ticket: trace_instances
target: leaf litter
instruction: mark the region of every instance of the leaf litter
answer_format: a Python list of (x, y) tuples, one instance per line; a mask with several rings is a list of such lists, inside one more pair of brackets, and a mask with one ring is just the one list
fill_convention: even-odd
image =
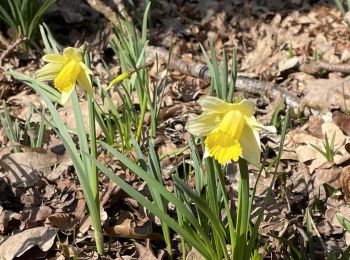
[[(151, 44), (157, 44), (167, 48), (173, 43), (173, 52), (188, 63), (205, 62), (198, 41), (208, 50), (208, 35), (213, 41), (221, 59), (220, 49), (231, 50), (232, 46), (238, 46), (239, 74), (249, 77), (272, 81), (301, 97), (300, 105), (305, 117), (294, 120), (287, 135), (280, 166), (277, 171), (280, 177), (272, 184), (272, 173), (265, 170), (258, 181), (254, 215), (261, 206), (262, 201), (271, 184), (273, 190), (260, 231), (263, 241), (270, 244), (269, 248), (261, 248), (260, 253), (267, 257), (272, 254), (282, 259), (290, 256), (290, 248), (272, 234), (292, 242), (301, 248), (306, 257), (305, 208), (313, 208), (313, 221), (318, 232), (329, 251), (340, 252), (349, 244), (349, 239), (336, 217), (337, 211), (350, 219), (349, 202), (350, 172), (349, 168), (350, 150), (349, 88), (349, 80), (344, 73), (336, 72), (308, 73), (299, 70), (301, 65), (319, 59), (336, 65), (350, 60), (347, 26), (334, 6), (325, 1), (225, 1), (204, 1), (200, 4), (177, 1), (159, 1), (152, 8)], [(96, 257), (92, 244), (91, 223), (80, 186), (74, 174), (72, 163), (52, 132), (43, 151), (29, 150), (16, 153), (11, 151), (13, 145), (2, 137), (1, 158), (1, 196), (0, 255), (5, 259), (10, 259), (37, 251), (42, 255)], [(101, 176), (100, 181), (104, 232), (113, 239), (109, 257), (123, 259), (164, 259), (164, 246), (160, 238), (161, 232), (156, 218), (149, 216), (139, 204)], [(171, 70), (165, 86), (156, 142), (158, 150), (163, 158), (164, 179), (178, 162), (171, 156), (186, 145), (190, 137), (185, 129), (186, 122), (199, 111), (197, 99), (209, 93), (206, 82)], [(88, 20), (101, 21), (100, 31), (108, 23), (86, 4), (75, 2), (75, 8), (70, 8), (62, 1), (51, 11), (51, 15), (58, 17), (68, 9), (69, 15), (63, 19), (72, 28), (60, 39), (64, 45), (73, 45), (81, 36), (79, 26)], [(1, 87), (6, 82), (6, 92), (0, 93), (8, 101), (11, 115), (23, 121), (27, 119), (31, 102), (38, 107), (42, 106), (40, 99), (18, 83), (8, 78), (1, 78)], [(130, 184), (147, 194), (147, 186), (105, 155), (101, 155), (102, 159)], [(32, 63), (13, 55), (4, 59), (9, 66), (28, 73), (38, 67), (40, 57), (31, 53)], [(270, 121), (277, 100), (269, 100), (265, 103), (248, 93), (238, 93), (253, 98), (261, 109), (259, 115), (261, 120)], [(324, 149), (325, 133), (331, 141), (334, 133), (334, 159), (331, 163), (314, 146)], [(273, 156), (278, 149), (279, 135), (263, 138), (263, 144)], [(61, 108), (61, 117), (74, 129), (71, 107)], [(238, 173), (233, 169), (228, 177), (232, 182), (229, 195), (234, 200), (237, 189), (234, 179)], [(103, 79), (108, 79), (108, 73), (97, 59), (93, 66)], [(107, 46), (105, 37), (96, 36), (91, 40), (94, 46)], [(131, 16), (141, 13), (145, 4), (141, 2), (135, 9), (128, 9)], [(153, 81), (158, 79), (156, 65), (150, 72)], [(192, 249), (187, 259), (201, 259)], [(252, 168), (251, 182), (255, 183), (258, 172)], [(52, 29), (58, 31), (63, 25), (52, 21)], [(317, 253), (323, 257), (321, 243), (317, 245)], [(40, 116), (33, 114), (32, 122), (40, 122)], [(103, 56), (104, 49), (96, 48), (96, 52)], [(82, 112), (87, 114), (87, 106), (82, 103)], [(115, 95), (115, 102), (121, 104), (120, 96)], [(89, 10), (84, 15), (80, 10)], [(130, 238), (138, 242), (130, 243)]]

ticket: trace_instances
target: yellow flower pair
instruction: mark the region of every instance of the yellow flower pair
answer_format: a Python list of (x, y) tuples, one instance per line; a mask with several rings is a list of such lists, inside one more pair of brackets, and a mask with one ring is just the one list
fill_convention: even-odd
[[(260, 163), (260, 140), (258, 131), (262, 128), (267, 128), (257, 122), (254, 116), (255, 110), (254, 104), (251, 101), (243, 100), (238, 103), (231, 104), (227, 103), (220, 99), (213, 97), (206, 97), (199, 101), (203, 110), (202, 114), (189, 122), (187, 126), (188, 131), (192, 134), (199, 137), (206, 137), (205, 144), (208, 153), (221, 164), (225, 164), (232, 160), (236, 162), (241, 157), (254, 164)], [(61, 98), (62, 105), (67, 102), (74, 87), (76, 82), (93, 98), (94, 94), (90, 78), (91, 70), (86, 66), (82, 60), (82, 52), (76, 48), (69, 47), (64, 50), (63, 55), (57, 54), (50, 54), (43, 56), (43, 61), (49, 62), (35, 74), (35, 78), (42, 81), (49, 80), (54, 80), (54, 86), (62, 93)], [(110, 83), (109, 88), (113, 85), (129, 77), (137, 70), (130, 70), (118, 76)]]
[[(215, 97), (204, 97), (199, 102), (203, 111), (201, 115), (189, 121), (187, 125), (187, 130), (192, 134), (199, 137), (206, 137), (205, 142), (206, 149), (210, 156), (217, 160), (221, 165), (233, 161), (238, 161), (239, 157), (243, 158), (256, 165), (260, 163), (260, 145), (259, 130), (266, 127), (256, 121), (254, 115), (255, 111), (255, 107), (253, 102), (247, 100), (243, 100), (238, 103), (231, 104)], [(269, 130), (273, 130), (271, 127)]]

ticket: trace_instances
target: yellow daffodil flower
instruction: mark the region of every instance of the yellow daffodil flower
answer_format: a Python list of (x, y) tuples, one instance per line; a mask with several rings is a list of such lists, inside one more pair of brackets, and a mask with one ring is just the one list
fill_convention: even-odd
[(206, 137), (205, 142), (206, 151), (221, 164), (225, 164), (232, 160), (236, 162), (241, 157), (256, 165), (260, 163), (260, 140), (258, 131), (262, 128), (273, 130), (268, 127), (265, 127), (261, 124), (257, 122), (254, 116), (255, 110), (254, 104), (251, 101), (243, 100), (238, 103), (231, 104), (215, 97), (206, 97), (199, 100), (203, 112), (201, 115), (189, 121), (187, 125), (187, 130), (192, 134), (199, 137)]
[(48, 63), (43, 67), (35, 73), (34, 78), (43, 81), (54, 80), (54, 84), (55, 88), (61, 92), (61, 103), (64, 104), (68, 101), (70, 95), (74, 88), (76, 82), (78, 82), (79, 86), (83, 88), (88, 94), (92, 99), (94, 94), (89, 74), (92, 74), (91, 70), (84, 64), (83, 60), (82, 53), (79, 49), (71, 47), (64, 48), (63, 55), (57, 54), (48, 54), (43, 56), (42, 59)]

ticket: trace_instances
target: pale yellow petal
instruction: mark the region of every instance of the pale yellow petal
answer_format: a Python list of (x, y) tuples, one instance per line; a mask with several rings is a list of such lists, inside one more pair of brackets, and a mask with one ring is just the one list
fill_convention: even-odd
[(247, 117), (252, 117), (255, 113), (255, 106), (253, 102), (248, 100), (242, 100), (241, 102), (233, 104), (230, 104), (230, 105), (234, 110), (238, 110), (242, 113)]
[(77, 78), (77, 79), (79, 86), (83, 88), (91, 98), (94, 98), (94, 94), (90, 78), (88, 74), (87, 74), (85, 70), (81, 70)]
[(80, 62), (80, 65), (82, 68), (86, 73), (86, 74), (91, 75), (94, 73), (92, 72), (91, 69), (88, 68), (85, 64), (86, 63)]
[(228, 112), (228, 111), (237, 110), (244, 114), (245, 116), (250, 117), (254, 115), (255, 113), (255, 107), (253, 102), (248, 100), (243, 100), (238, 103), (233, 103), (235, 104), (228, 103), (218, 98), (210, 96), (199, 99), (199, 102), (204, 112), (207, 111), (216, 112), (214, 113), (224, 114)]
[(55, 79), (54, 82), (55, 87), (61, 92), (70, 92), (72, 88), (73, 88), (78, 76), (82, 69), (79, 63), (74, 60), (71, 60), (71, 61), (67, 63), (59, 73)]
[(210, 96), (208, 96), (203, 98), (202, 98), (198, 101), (201, 106), (203, 111), (209, 111), (219, 113), (225, 113), (231, 109), (230, 106), (230, 104), (218, 98)]
[(46, 81), (53, 80), (59, 73), (62, 69), (63, 68), (63, 64), (53, 63), (48, 63), (40, 69), (34, 74), (34, 78), (40, 81)]
[(65, 61), (66, 60), (64, 56), (59, 54), (47, 54), (42, 57), (43, 60), (47, 62), (58, 63), (62, 63), (62, 65)]
[(251, 128), (248, 124), (246, 124), (242, 132), (241, 138), (240, 139), (240, 143), (242, 147), (242, 157), (252, 164), (257, 165), (260, 163), (260, 152), (261, 154), (260, 146), (260, 142), (259, 133)]
[(69, 99), (73, 90), (74, 90), (74, 85), (69, 92), (62, 92), (61, 95), (61, 105), (65, 105)]
[(69, 48), (65, 48), (63, 52), (63, 56), (71, 60), (71, 59), (77, 61), (81, 61), (82, 59), (82, 53), (79, 49), (71, 47), (67, 47)]
[(247, 124), (251, 125), (250, 126), (258, 131), (265, 130), (272, 133), (276, 133), (277, 130), (276, 129), (274, 126), (266, 126), (258, 122), (254, 116), (251, 117), (246, 119)]
[(202, 137), (206, 136), (212, 131), (216, 128), (217, 128), (220, 122), (220, 117), (215, 113), (204, 112), (202, 115), (195, 117), (197, 118), (190, 119), (188, 123), (187, 124), (186, 129), (193, 135), (198, 137)]

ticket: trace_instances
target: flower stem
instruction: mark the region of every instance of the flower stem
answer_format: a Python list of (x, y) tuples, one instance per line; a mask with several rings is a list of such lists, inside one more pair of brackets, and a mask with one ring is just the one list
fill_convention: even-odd
[[(96, 165), (95, 163), (91, 161), (90, 182), (91, 191), (94, 199), (94, 206), (97, 210), (96, 214), (91, 215), (92, 219), (92, 223), (94, 228), (95, 244), (96, 242), (97, 251), (99, 255), (104, 255), (104, 246), (102, 230), (100, 214), (100, 205), (99, 192), (98, 185), (99, 187), (98, 179), (98, 175)], [(96, 133), (95, 121), (95, 117), (94, 100), (90, 97), (88, 97), (88, 105), (89, 127), (90, 154), (93, 158), (97, 159)], [(89, 55), (86, 50), (84, 54), (84, 59), (86, 66), (90, 67), (90, 60)]]
[(237, 216), (236, 229), (237, 234), (236, 241), (236, 245), (234, 249), (234, 259), (243, 259), (245, 249), (247, 245), (247, 236), (249, 220), (249, 178), (248, 165), (246, 160), (239, 158), (240, 178), (239, 188), (238, 201)]

